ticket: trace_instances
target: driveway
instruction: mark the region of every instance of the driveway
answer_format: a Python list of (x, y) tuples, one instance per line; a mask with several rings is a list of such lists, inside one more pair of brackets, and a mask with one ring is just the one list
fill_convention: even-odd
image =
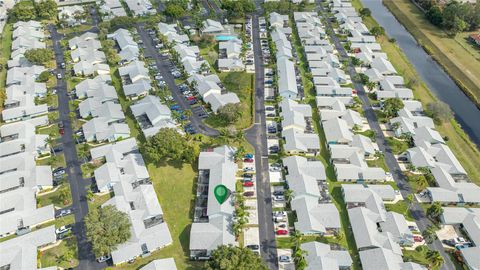
[[(67, 94), (67, 86), (64, 79), (58, 79), (56, 88), (57, 92), (59, 106), (58, 107), (60, 121), (64, 123), (64, 134), (61, 139), (63, 145), (63, 149), (66, 165), (66, 172), (68, 176), (72, 197), (72, 204), (71, 208), (75, 209), (74, 213), (75, 217), (75, 222), (74, 229), (77, 240), (79, 265), (78, 269), (102, 269), (107, 265), (96, 263), (90, 244), (87, 240), (85, 226), (83, 221), (88, 212), (88, 204), (86, 200), (80, 200), (86, 196), (88, 187), (88, 181), (83, 180), (73, 136), (72, 124), (69, 115), (69, 98)], [(64, 63), (64, 54), (60, 45), (60, 41), (64, 38), (63, 35), (59, 34), (54, 25), (49, 25), (48, 28), (51, 34), (57, 67), (56, 74), (61, 74), (65, 79), (65, 70), (61, 68), (61, 64)]]
[[(390, 147), (387, 143), (384, 135), (365, 91), (363, 84), (356, 82), (353, 83), (358, 96), (362, 102), (362, 109), (370, 127), (376, 134), (375, 138), (381, 152), (383, 152), (386, 164), (399, 188), (402, 195), (405, 199), (410, 194), (412, 194), (412, 189), (404, 176), (394, 155)], [(326, 19), (326, 27), (331, 39), (340, 55), (340, 61), (346, 61), (349, 63), (348, 68), (348, 72), (351, 78), (357, 77), (357, 73), (345, 49), (342, 45), (338, 37), (333, 30), (330, 19), (325, 17), (329, 16), (324, 10), (321, 1), (317, 0), (317, 7), (321, 13)], [(414, 217), (420, 230), (424, 231), (431, 223), (426, 217), (422, 208), (417, 202), (413, 202), (411, 209), (412, 218)], [(444, 263), (441, 269), (455, 269), (448, 255), (443, 248), (442, 244), (438, 239), (428, 246), (429, 247), (440, 252), (441, 255), (444, 259)]]
[(144, 28), (144, 24), (138, 24), (136, 28), (145, 46), (144, 53), (145, 58), (150, 57), (154, 59), (157, 67), (159, 71), (163, 77), (169, 88), (176, 103), (180, 106), (182, 110), (192, 110), (192, 115), (189, 119), (192, 124), (198, 132), (203, 134), (207, 136), (212, 136), (214, 137), (219, 135), (218, 130), (209, 127), (203, 123), (201, 118), (199, 118), (197, 114), (194, 114), (190, 104), (189, 105), (178, 87), (175, 83), (175, 79), (171, 73), (169, 67), (170, 62), (169, 57), (162, 57), (154, 46), (151, 38), (145, 30)]
[(264, 102), (264, 73), (262, 52), (260, 46), (259, 23), (259, 14), (263, 13), (260, 10), (252, 16), (252, 31), (255, 68), (255, 122), (253, 126), (245, 132), (247, 141), (255, 148), (255, 156), (257, 184), (257, 193), (259, 234), (261, 255), (270, 270), (274, 270), (278, 269), (278, 265), (276, 244), (272, 214), (272, 202), (270, 192), (270, 183), (268, 175), (269, 171), (266, 131), (266, 126)]

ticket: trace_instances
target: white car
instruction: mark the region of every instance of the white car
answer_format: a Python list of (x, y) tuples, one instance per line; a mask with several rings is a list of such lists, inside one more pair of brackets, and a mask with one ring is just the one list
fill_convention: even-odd
[(244, 170), (242, 171), (246, 172), (250, 172), (256, 170), (252, 167), (246, 167), (242, 169)]
[(287, 212), (285, 211), (275, 211), (274, 213), (273, 211), (273, 216), (278, 217), (285, 217), (287, 216)]
[(283, 255), (279, 256), (279, 262), (291, 262), (291, 257), (287, 255)]
[(65, 226), (63, 226), (61, 227), (57, 229), (56, 229), (55, 233), (56, 231), (56, 234), (60, 234), (70, 231), (70, 228)]
[(58, 80), (59, 79), (63, 78), (62, 77), (62, 76), (59, 72), (57, 75)]
[(285, 197), (282, 195), (275, 195), (273, 198), (274, 201), (285, 201)]

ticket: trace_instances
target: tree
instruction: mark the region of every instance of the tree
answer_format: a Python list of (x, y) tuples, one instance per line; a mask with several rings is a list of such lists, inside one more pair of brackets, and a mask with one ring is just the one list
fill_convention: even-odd
[(120, 28), (131, 28), (133, 27), (135, 23), (135, 19), (130, 17), (124, 16), (119, 16), (121, 17), (116, 17), (110, 20), (110, 24), (109, 25), (110, 29), (108, 30), (112, 31), (115, 31)]
[(374, 35), (376, 37), (380, 36), (385, 34), (385, 29), (383, 27), (379, 26), (374, 26), (370, 31), (372, 35)]
[(429, 262), (431, 267), (434, 268), (436, 268), (443, 264), (444, 260), (439, 251), (435, 250), (428, 250), (426, 254), (426, 258)]
[(33, 5), (33, 1), (19, 1), (18, 3), (14, 5), (12, 9), (8, 10), (8, 17), (11, 22), (24, 21), (35, 20), (37, 15), (36, 14), (35, 6)]
[(165, 15), (169, 16), (175, 19), (177, 19), (185, 15), (185, 9), (180, 5), (176, 3), (172, 2), (168, 2), (166, 5), (165, 12), (164, 10)]
[(190, 163), (194, 161), (198, 155), (200, 151), (198, 144), (192, 141), (188, 141), (185, 137), (178, 133), (175, 129), (169, 128), (162, 128), (156, 135), (149, 137), (143, 147), (147, 157), (154, 162), (158, 162), (168, 160), (175, 160), (188, 162)]
[(453, 113), (450, 108), (449, 105), (443, 102), (439, 101), (437, 101), (427, 104), (427, 114), (434, 119), (435, 122), (439, 124), (442, 123), (450, 121), (453, 117)]
[(246, 152), (245, 148), (242, 146), (240, 146), (236, 151), (234, 155), (234, 159), (236, 162), (240, 160), (245, 156)]
[(441, 26), (443, 22), (443, 15), (441, 9), (436, 5), (434, 5), (428, 10), (426, 14), (426, 18), (433, 24), (437, 26)]
[(110, 254), (118, 245), (127, 241), (131, 236), (130, 227), (131, 229), (131, 224), (127, 215), (127, 214), (118, 210), (113, 205), (106, 205), (108, 206), (91, 209), (85, 218), (85, 223), (87, 239), (91, 242), (93, 251), (97, 257), (98, 257)]
[(67, 188), (63, 188), (59, 190), (59, 194), (58, 197), (61, 202), (65, 205), (66, 205), (70, 202), (68, 200), (70, 196), (69, 191)]
[(53, 0), (43, 0), (39, 2), (36, 2), (35, 4), (37, 15), (40, 19), (51, 20), (56, 18), (57, 16), (57, 3)]
[(223, 1), (222, 2), (222, 9), (225, 9), (227, 12), (227, 16), (230, 18), (238, 18), (243, 17), (248, 13), (255, 11), (255, 6), (252, 0), (225, 0)]
[(228, 246), (222, 245), (212, 252), (210, 260), (205, 263), (205, 269), (210, 270), (246, 270), (250, 269), (263, 270), (267, 270), (267, 267), (261, 258), (257, 255), (253, 253), (250, 249), (237, 247), (230, 245)]
[(293, 257), (295, 264), (295, 269), (303, 270), (304, 269), (307, 267), (307, 263), (305, 257), (305, 256), (307, 253), (306, 251), (301, 249), (300, 246), (296, 246), (294, 249)]
[(371, 16), (371, 10), (368, 8), (361, 8), (359, 14), (360, 12), (361, 17), (364, 17)]
[(241, 105), (238, 103), (229, 103), (219, 108), (217, 113), (219, 117), (221, 117), (227, 124), (231, 124), (235, 122), (242, 116), (241, 109)]
[(37, 79), (37, 82), (46, 82), (50, 79), (51, 75), (48, 71), (42, 71), (44, 72), (40, 73)]
[(422, 235), (425, 241), (429, 244), (431, 244), (437, 237), (434, 227), (430, 225), (430, 226), (425, 229), (422, 233)]
[(428, 217), (435, 219), (439, 218), (443, 213), (443, 209), (441, 206), (439, 202), (434, 202), (428, 207), (426, 212)]
[(38, 65), (44, 65), (49, 61), (54, 58), (54, 52), (50, 49), (42, 48), (38, 48), (40, 49), (32, 49), (25, 51), (24, 55), (25, 57), (30, 63)]
[(399, 110), (403, 108), (405, 106), (404, 105), (401, 99), (397, 98), (388, 98), (390, 99), (386, 99), (383, 104), (383, 111), (388, 118), (396, 117)]

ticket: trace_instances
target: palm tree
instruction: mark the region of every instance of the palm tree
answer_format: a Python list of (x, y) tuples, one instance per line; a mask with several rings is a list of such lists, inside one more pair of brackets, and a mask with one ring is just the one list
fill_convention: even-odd
[(234, 155), (234, 159), (236, 162), (242, 159), (246, 152), (243, 146), (240, 146), (237, 150)]
[(298, 248), (299, 248), (303, 239), (303, 236), (300, 231), (296, 230), (291, 234), (292, 236), (292, 238), (294, 242), (295, 247)]
[(54, 139), (52, 134), (51, 134), (47, 137), (46, 142), (49, 146), (50, 145), (51, 152), (52, 152), (54, 156), (56, 155), (55, 151), (53, 149), (53, 144), (56, 140)]
[(441, 255), (438, 251), (434, 250), (428, 250), (426, 254), (426, 258), (427, 258), (430, 264), (433, 268), (435, 268), (441, 265), (444, 261), (443, 257)]
[(425, 240), (428, 244), (431, 244), (437, 237), (434, 227), (430, 225), (430, 226), (425, 229), (422, 233), (422, 235)]
[(292, 202), (291, 201), (294, 197), (293, 190), (289, 189), (288, 189), (284, 191), (284, 196), (286, 201), (288, 205)]
[(429, 206), (426, 212), (427, 212), (427, 216), (434, 219), (438, 218), (439, 216), (443, 214), (443, 209), (440, 204), (439, 202), (435, 202), (430, 205), (432, 206)]
[(301, 270), (306, 268), (307, 264), (304, 254), (305, 256), (307, 253), (306, 251), (301, 249), (300, 247), (296, 247), (293, 256), (296, 268)]

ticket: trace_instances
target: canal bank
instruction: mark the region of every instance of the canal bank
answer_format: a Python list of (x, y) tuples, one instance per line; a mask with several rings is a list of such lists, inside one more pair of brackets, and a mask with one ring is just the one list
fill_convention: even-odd
[(394, 38), (396, 42), (411, 63), (422, 80), (434, 95), (440, 100), (448, 104), (454, 113), (456, 119), (474, 143), (479, 147), (480, 143), (480, 111), (476, 106), (455, 83), (442, 68), (439, 64), (432, 59), (417, 42), (413, 37), (397, 20), (389, 10), (382, 4), (382, 0), (360, 0), (364, 7), (369, 8), (374, 19), (384, 28), (386, 33), (390, 38)]
[[(480, 152), (477, 147), (460, 126), (457, 121), (453, 120), (436, 126), (436, 128), (442, 135), (448, 139), (447, 143), (467, 171), (473, 182), (480, 184), (480, 172), (477, 168), (480, 163)], [(411, 83), (415, 98), (421, 101), (425, 105), (439, 99), (437, 95), (430, 90), (428, 85), (424, 81), (424, 76), (420, 76), (414, 65), (410, 61), (410, 59), (398, 45), (396, 42), (390, 42), (388, 37), (380, 35), (377, 39), (381, 46), (383, 51), (386, 52), (393, 65), (405, 79), (407, 82)], [(367, 16), (362, 19), (369, 29), (379, 25), (372, 16)], [(358, 10), (363, 7), (361, 0), (352, 0), (353, 6)], [(470, 119), (470, 125), (474, 126), (479, 116), (473, 116), (474, 120)], [(403, 34), (409, 35), (413, 42), (416, 42), (405, 29)], [(437, 67), (441, 73), (448, 77), (438, 65)], [(398, 24), (395, 18), (390, 14), (392, 19)], [(376, 1), (381, 7), (381, 0)], [(424, 57), (428, 58), (428, 54), (424, 53)], [(471, 103), (467, 97), (463, 95), (466, 100)], [(464, 94), (459, 89), (457, 93)], [(476, 132), (477, 140), (480, 134)], [(472, 104), (474, 111), (476, 107)], [(476, 131), (468, 133), (470, 135)], [(372, 0), (363, 0), (367, 2)], [(450, 102), (446, 102), (451, 106)], [(435, 63), (432, 59), (431, 62)], [(452, 84), (455, 86), (452, 80)]]

